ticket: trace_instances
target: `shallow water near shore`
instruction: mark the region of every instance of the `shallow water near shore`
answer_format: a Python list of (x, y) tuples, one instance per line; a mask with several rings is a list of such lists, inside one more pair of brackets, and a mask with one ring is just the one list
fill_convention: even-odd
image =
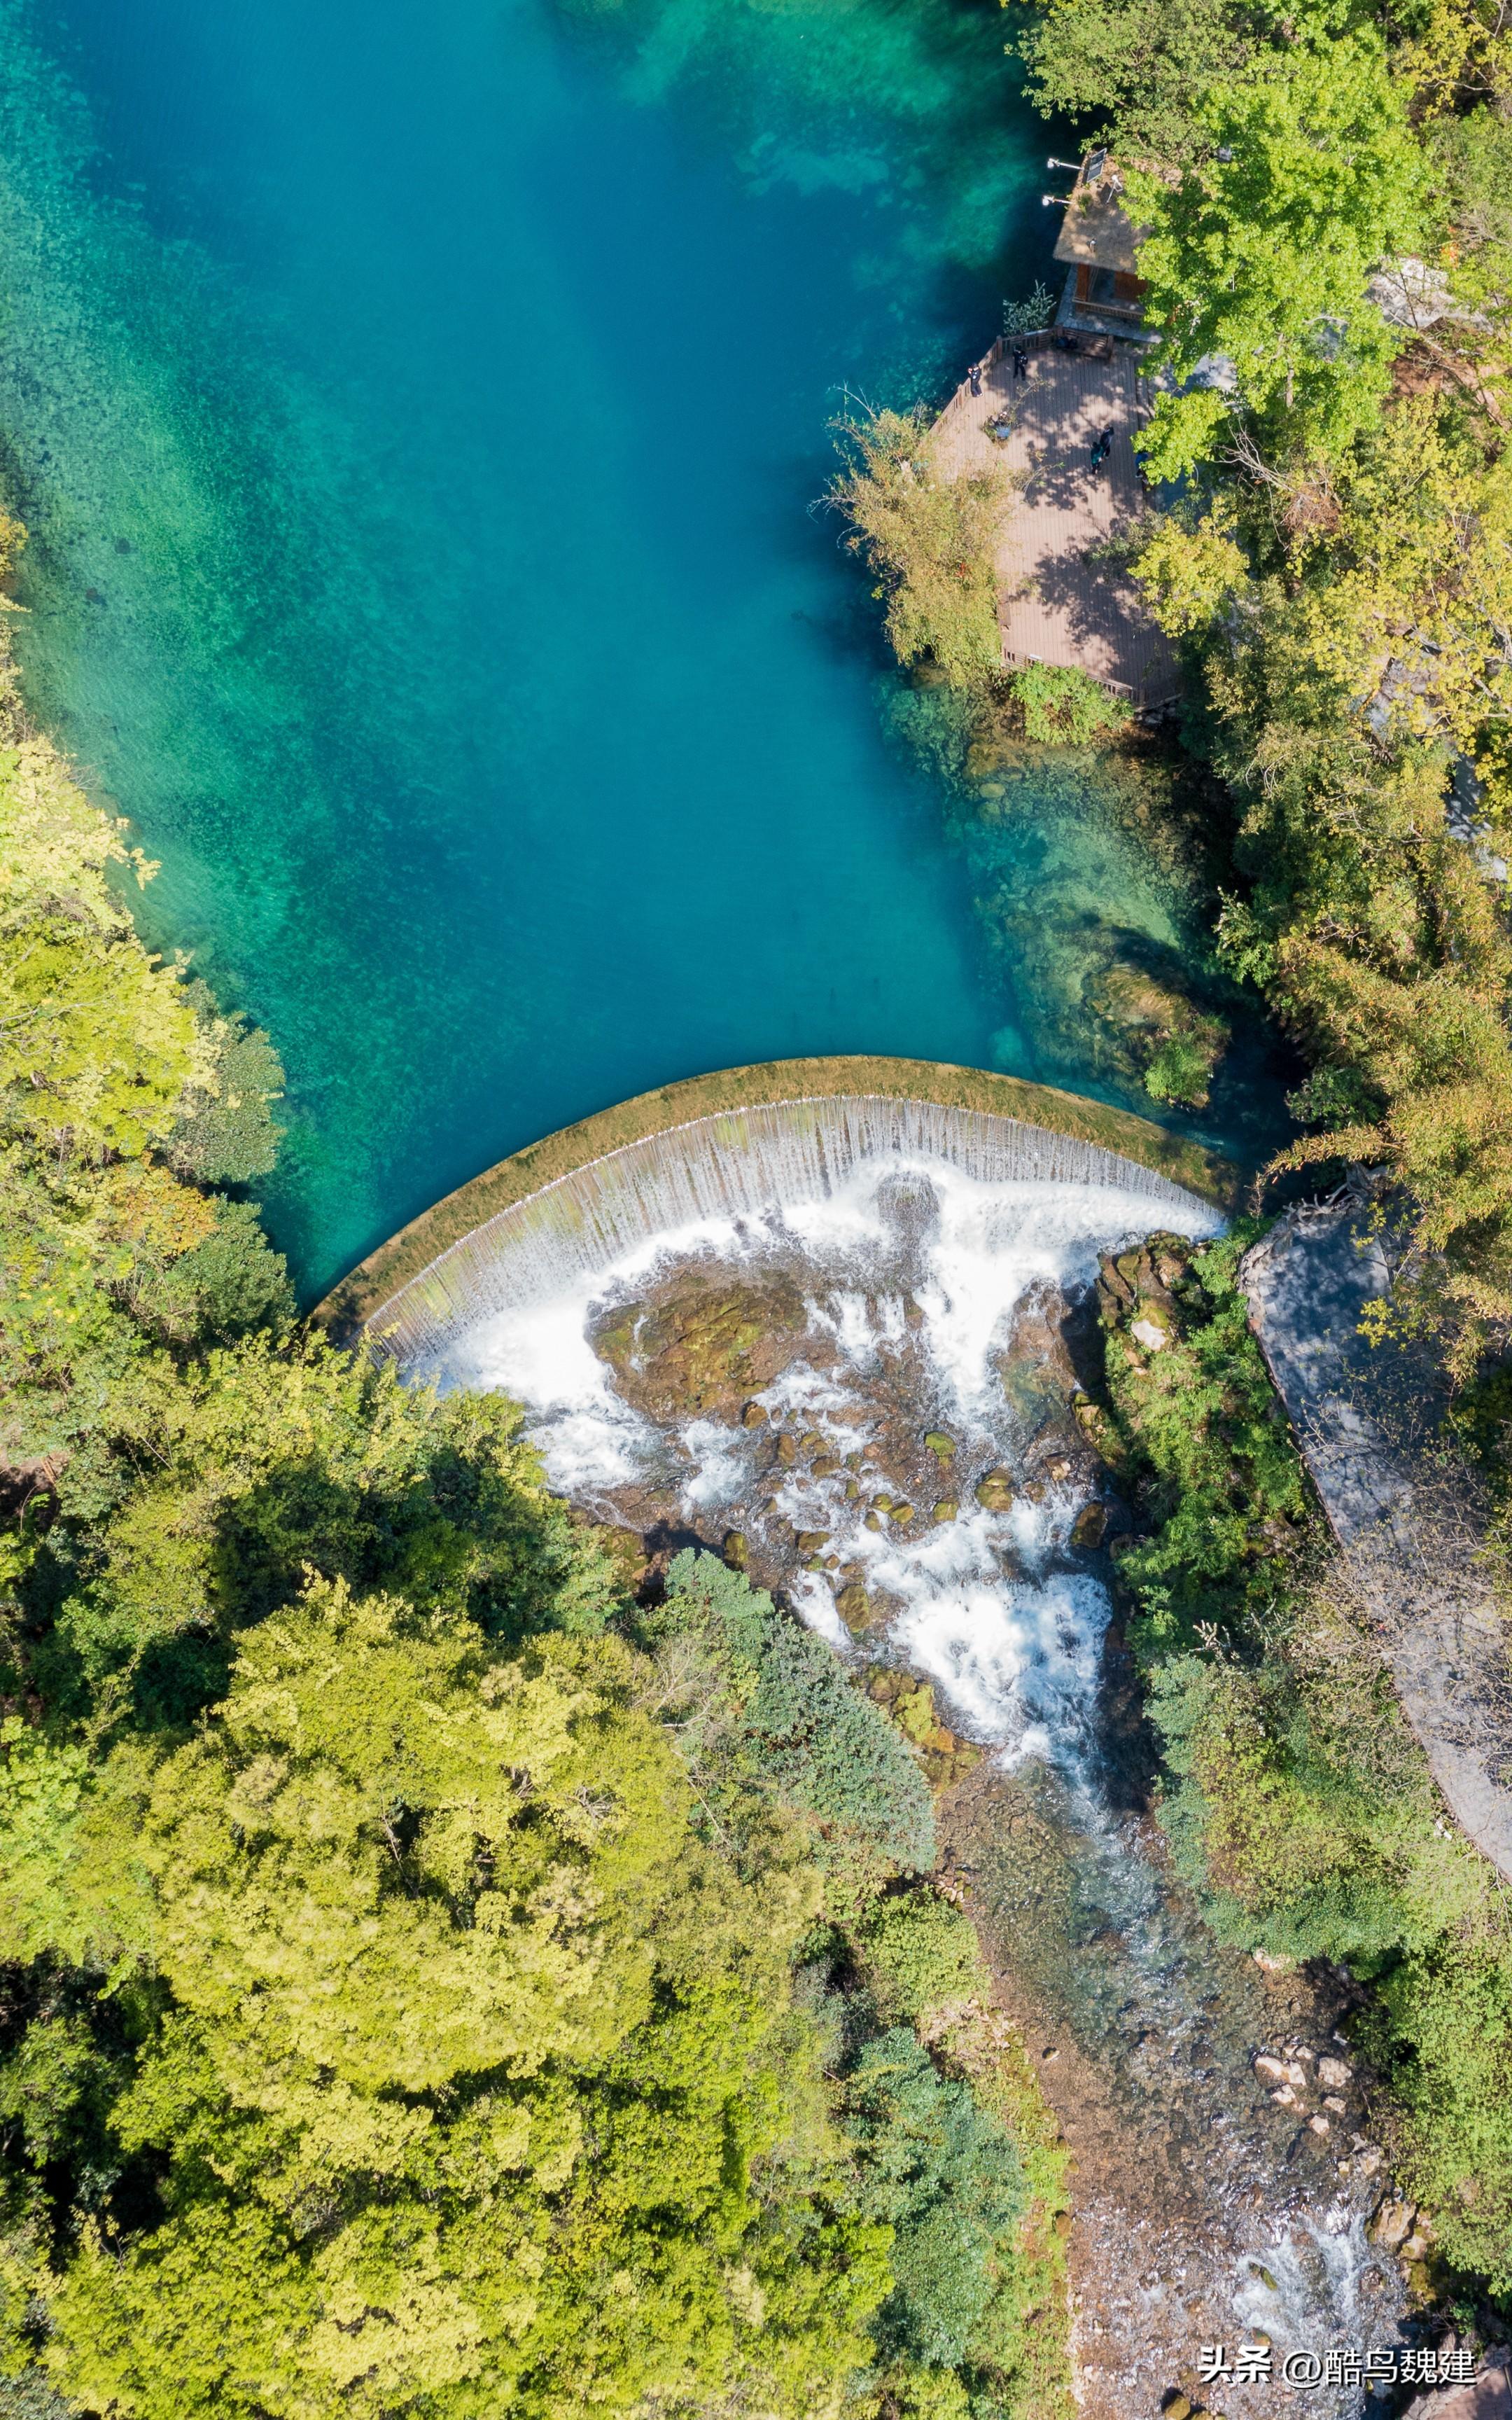
[(8, 283), (0, 400), (6, 473), (32, 530), (16, 632), (29, 699), (163, 869), (140, 905), (150, 932), (272, 1030), (288, 1063), (290, 1140), (267, 1210), (310, 1295), (440, 1193), (544, 1132), (660, 1081), (749, 1060), (829, 1051), (891, 1052), (1011, 1068), (1130, 1096), (1129, 1072), (1105, 1063), (1074, 990), (1047, 1021), (1044, 951), (1094, 920), (1173, 947), (1169, 917), (1123, 841), (1091, 830), (1070, 867), (1015, 850), (1050, 912), (1039, 952), (978, 907), (1000, 886), (946, 829), (940, 783), (889, 735), (873, 606), (827, 515), (808, 513), (832, 464), (825, 427), (845, 387), (893, 402), (942, 390), (1047, 264), (1043, 130), (1019, 101), (1000, 10), (982, 0), (798, 0), (781, 8), (675, 0), (555, 9), (545, 0), (0, 0), (0, 230)]

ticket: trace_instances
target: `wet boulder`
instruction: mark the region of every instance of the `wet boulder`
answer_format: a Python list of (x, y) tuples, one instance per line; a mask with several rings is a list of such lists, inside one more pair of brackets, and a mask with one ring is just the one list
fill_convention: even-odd
[(1094, 1551), (1102, 1546), (1106, 1532), (1108, 1514), (1105, 1505), (1095, 1501), (1083, 1507), (1073, 1522), (1070, 1535), (1072, 1547), (1085, 1551)]

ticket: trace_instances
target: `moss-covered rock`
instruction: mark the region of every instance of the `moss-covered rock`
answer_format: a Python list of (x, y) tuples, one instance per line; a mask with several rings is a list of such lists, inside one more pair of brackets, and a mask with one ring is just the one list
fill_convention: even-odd
[(1103, 1503), (1093, 1502), (1083, 1507), (1077, 1515), (1071, 1531), (1070, 1542), (1074, 1549), (1093, 1552), (1103, 1544), (1107, 1527), (1107, 1509)]
[(809, 1312), (797, 1282), (776, 1271), (752, 1279), (695, 1267), (686, 1268), (639, 1299), (616, 1308), (593, 1332), (594, 1348), (610, 1366), (625, 1400), (654, 1419), (664, 1420), (696, 1415), (760, 1426), (751, 1398), (791, 1362), (797, 1341), (807, 1333)]
[(876, 1621), (877, 1617), (867, 1590), (859, 1582), (852, 1581), (837, 1593), (836, 1606), (841, 1618), (853, 1633), (863, 1633)]

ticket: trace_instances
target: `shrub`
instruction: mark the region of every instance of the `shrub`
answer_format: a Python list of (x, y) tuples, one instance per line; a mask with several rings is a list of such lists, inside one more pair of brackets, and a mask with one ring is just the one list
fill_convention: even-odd
[(872, 411), (837, 424), (851, 458), (827, 493), (849, 525), (846, 546), (861, 555), (877, 578), (876, 595), (886, 600), (887, 638), (900, 663), (909, 666), (929, 660), (954, 688), (970, 688), (1000, 670), (1002, 651), (997, 608), (996, 542), (1012, 489), (1007, 472), (989, 471), (949, 479), (940, 473), (932, 452), (926, 410), (918, 406), (912, 412)]
[(725, 1709), (717, 1720), (734, 1732), (745, 1755), (779, 1798), (814, 1820), (838, 1847), (909, 1870), (928, 1871), (935, 1860), (933, 1805), (923, 1775), (882, 1711), (852, 1685), (839, 1659), (818, 1637), (713, 1555), (688, 1550), (675, 1558), (669, 1571), (666, 1606), (648, 1630), (664, 1640), (687, 1633), (714, 1652), (714, 1665), (699, 1681), (705, 1707), (719, 1697)]
[(1026, 2200), (1023, 2165), (1002, 2121), (978, 2104), (965, 2084), (942, 2078), (912, 2031), (898, 2027), (865, 2044), (845, 2085), (845, 2104), (856, 2149), (861, 2206), (868, 2216), (892, 2226), (895, 2289), (877, 2316), (876, 2332), (883, 2351), (939, 2367), (967, 2364), (988, 2352), (994, 2298), (1011, 2264), (1012, 2231)]
[(932, 1890), (922, 1889), (879, 1899), (859, 1929), (858, 1937), (877, 2003), (885, 2018), (914, 2020), (932, 2009), (984, 1990), (986, 1979), (974, 1926), (959, 1909)]
[(1026, 737), (1034, 742), (1082, 745), (1103, 734), (1123, 728), (1129, 721), (1128, 710), (1105, 688), (1079, 668), (1032, 663), (1016, 668), (1010, 677), (1010, 689), (1020, 714)]

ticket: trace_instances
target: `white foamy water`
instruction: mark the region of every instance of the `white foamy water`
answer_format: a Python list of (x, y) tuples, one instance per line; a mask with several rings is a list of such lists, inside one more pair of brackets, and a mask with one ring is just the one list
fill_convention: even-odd
[[(415, 1365), (448, 1387), (498, 1388), (521, 1400), (554, 1486), (607, 1510), (616, 1490), (674, 1479), (683, 1517), (707, 1533), (749, 1496), (755, 1445), (748, 1433), (708, 1420), (690, 1421), (671, 1440), (626, 1404), (589, 1340), (596, 1317), (690, 1258), (754, 1271), (779, 1265), (800, 1272), (813, 1339), (839, 1351), (835, 1367), (818, 1370), (799, 1355), (759, 1399), (774, 1414), (797, 1415), (840, 1457), (870, 1444), (864, 1385), (911, 1334), (925, 1361), (925, 1391), (976, 1468), (1018, 1464), (1026, 1440), (995, 1367), (1027, 1300), (1088, 1283), (1099, 1252), (1163, 1224), (1192, 1236), (1216, 1232), (1218, 1214), (1142, 1170), (1082, 1147), (1077, 1173), (1051, 1179), (1022, 1173), (1022, 1154), (999, 1179), (913, 1149), (839, 1155), (823, 1189), (806, 1160), (794, 1200), (774, 1193), (783, 1169), (768, 1140), (758, 1171), (735, 1182), (727, 1150), (717, 1172), (726, 1198), (740, 1201), (650, 1232), (609, 1190), (605, 1163), (595, 1178), (595, 1216), (607, 1242), (597, 1267), (584, 1267), (580, 1235), (556, 1264), (560, 1291), (544, 1291), (540, 1220), (523, 1242), (530, 1281), (494, 1271), (471, 1320), (453, 1308), (415, 1346)], [(772, 1510), (795, 1530), (824, 1534), (829, 1556), (891, 1608), (894, 1645), (933, 1682), (957, 1725), (1014, 1761), (1034, 1754), (1079, 1762), (1108, 1605), (1101, 1580), (1067, 1554), (1069, 1528), (1086, 1494), (1053, 1486), (995, 1514), (966, 1499), (953, 1520), (870, 1526), (843, 1470), (823, 1479), (801, 1466), (782, 1475)], [(792, 1590), (797, 1610), (839, 1646), (848, 1643), (831, 1576), (804, 1571)], [(621, 1171), (632, 1192), (646, 1180), (639, 1146)], [(663, 1202), (671, 1180), (658, 1160), (653, 1194)], [(508, 1255), (507, 1223), (495, 1221), (495, 1247)]]

